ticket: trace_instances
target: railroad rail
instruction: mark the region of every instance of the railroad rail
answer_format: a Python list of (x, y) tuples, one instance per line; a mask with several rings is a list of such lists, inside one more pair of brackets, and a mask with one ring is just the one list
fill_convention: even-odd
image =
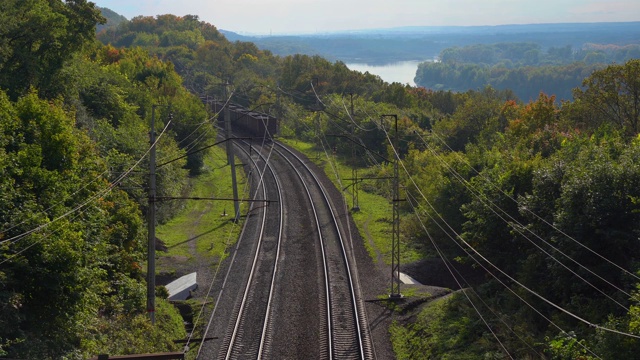
[(364, 310), (357, 298), (348, 255), (336, 212), (328, 194), (318, 177), (302, 158), (281, 144), (276, 143), (276, 152), (293, 168), (304, 185), (311, 202), (316, 219), (319, 243), (322, 253), (325, 281), (327, 327), (325, 335), (327, 342), (327, 354), (329, 359), (359, 359), (372, 358), (371, 346), (366, 339), (364, 320)]
[(366, 321), (365, 311), (353, 278), (349, 254), (338, 217), (339, 212), (333, 205), (328, 192), (305, 160), (282, 145), (272, 142), (252, 145), (245, 142), (245, 146), (236, 145), (236, 149), (241, 150), (243, 161), (252, 168), (248, 173), (253, 182), (254, 199), (277, 200), (278, 206), (256, 207), (249, 211), (248, 219), (260, 216), (260, 221), (252, 221), (259, 230), (247, 230), (247, 220), (243, 231), (252, 235), (238, 243), (216, 302), (227, 320), (214, 319), (216, 312), (212, 312), (210, 322), (220, 321), (206, 336), (218, 332), (223, 340), (200, 358), (239, 359), (302, 358), (342, 359), (374, 359), (374, 353)]
[(269, 321), (271, 304), (273, 300), (275, 277), (277, 273), (283, 227), (283, 205), (281, 189), (282, 185), (269, 163), (269, 157), (256, 152), (248, 152), (244, 147), (235, 147), (246, 153), (252, 164), (252, 170), (257, 172), (258, 181), (255, 198), (261, 196), (264, 200), (277, 199), (277, 209), (270, 207), (262, 211), (261, 227), (257, 239), (256, 248), (248, 278), (240, 300), (232, 316), (235, 320), (227, 333), (219, 359), (232, 359), (263, 358), (264, 349), (268, 339), (267, 325)]

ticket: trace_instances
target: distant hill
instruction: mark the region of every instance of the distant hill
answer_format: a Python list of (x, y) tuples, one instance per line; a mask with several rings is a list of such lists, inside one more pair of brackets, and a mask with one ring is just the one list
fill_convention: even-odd
[(116, 26), (122, 22), (127, 20), (127, 18), (107, 8), (97, 7), (101, 12), (103, 16), (107, 19), (107, 23), (103, 25), (98, 25), (95, 31), (99, 32), (106, 28)]
[(239, 41), (248, 42), (253, 41), (254, 37), (242, 35), (236, 33), (231, 31), (220, 29), (218, 30), (231, 42)]
[[(219, 31), (230, 41), (252, 42), (262, 49), (268, 50), (277, 55), (284, 56), (296, 54), (319, 55), (331, 61), (339, 60), (348, 63), (365, 63), (373, 65), (387, 64), (402, 61), (423, 61), (437, 58), (444, 49), (475, 44), (520, 43), (533, 43), (539, 45), (543, 51), (549, 48), (570, 46), (576, 50), (595, 45), (613, 45), (622, 46), (632, 44), (640, 44), (640, 22), (621, 22), (617, 23), (569, 23), (485, 26), (420, 26), (358, 30), (340, 32), (298, 35), (252, 36), (221, 29)], [(128, 19), (107, 8), (99, 8), (107, 20), (107, 24), (98, 26), (98, 32), (107, 27), (115, 26)]]
[(538, 44), (544, 49), (569, 46), (579, 50), (586, 44), (607, 44), (624, 45), (640, 43), (640, 22), (622, 22), (620, 23), (573, 23), (487, 26), (471, 26), (405, 27), (304, 35), (252, 36), (244, 36), (228, 31), (223, 32), (230, 41), (247, 41), (255, 43), (260, 48), (269, 50), (278, 55), (288, 55), (299, 53), (310, 55), (320, 55), (334, 61), (355, 62), (374, 64), (382, 64), (408, 60), (423, 60), (436, 58), (444, 48), (474, 44), (488, 44), (512, 42), (525, 42)]

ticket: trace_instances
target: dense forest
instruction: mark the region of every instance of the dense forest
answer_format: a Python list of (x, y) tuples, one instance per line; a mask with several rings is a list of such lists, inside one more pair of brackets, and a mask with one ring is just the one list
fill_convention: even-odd
[[(0, 136), (0, 183), (2, 202), (0, 215), (0, 356), (29, 359), (87, 358), (102, 352), (151, 351), (175, 346), (172, 341), (184, 336), (182, 320), (177, 311), (160, 298), (158, 307), (159, 326), (153, 328), (147, 319), (145, 306), (146, 286), (142, 265), (146, 255), (144, 213), (147, 207), (146, 192), (149, 140), (149, 126), (154, 104), (167, 105), (155, 109), (159, 145), (159, 161), (182, 157), (186, 152), (183, 140), (199, 126), (209, 127), (208, 138), (215, 138), (215, 129), (206, 120), (207, 114), (201, 101), (183, 87), (181, 78), (170, 63), (164, 62), (140, 49), (119, 49), (99, 44), (95, 37), (96, 24), (105, 22), (99, 11), (87, 1), (15, 1), (4, 1), (0, 7)], [(180, 195), (189, 171), (197, 171), (202, 154), (196, 154), (158, 169), (159, 191), (165, 196)], [(159, 204), (158, 209), (161, 219), (170, 218), (179, 208)], [(167, 129), (169, 111), (173, 114), (176, 124)]]
[[(497, 89), (485, 80), (462, 92), (385, 83), (377, 76), (350, 71), (344, 64), (309, 55), (277, 56), (248, 42), (230, 42), (217, 29), (193, 16), (137, 17), (96, 33), (96, 26), (106, 21), (97, 8), (88, 1), (10, 0), (0, 4), (0, 190), (0, 355), (15, 358), (86, 358), (102, 352), (126, 353), (174, 350), (173, 340), (183, 337), (182, 320), (176, 310), (159, 296), (158, 326), (152, 327), (145, 314), (144, 247), (147, 179), (145, 175), (151, 117), (155, 117), (159, 142), (158, 188), (164, 197), (183, 193), (187, 177), (199, 174), (207, 151), (191, 152), (192, 137), (197, 134), (200, 144), (212, 143), (216, 133), (206, 108), (207, 99), (225, 99), (224, 84), (231, 83), (232, 101), (276, 115), (282, 120), (282, 136), (331, 145), (338, 158), (374, 175), (388, 175), (391, 167), (378, 154), (399, 155), (403, 188), (402, 247), (425, 258), (439, 258), (465, 290), (423, 307), (412, 323), (393, 326), (391, 334), (397, 358), (489, 358), (610, 359), (633, 358), (640, 349), (640, 127), (640, 61), (632, 50), (619, 64), (572, 70), (573, 63), (553, 62), (554, 52), (571, 51), (574, 59), (583, 61), (589, 55), (562, 48), (544, 52), (525, 44), (478, 47), (488, 54), (486, 66), (524, 66), (532, 49), (556, 77), (580, 78), (570, 96), (539, 93), (533, 98), (521, 98), (515, 89)], [(397, 114), (399, 140), (396, 150), (380, 120), (383, 114)], [(349, 143), (317, 134), (345, 134), (368, 150), (353, 162)], [(159, 205), (160, 222), (169, 220), (180, 208)], [(462, 266), (473, 267), (481, 276), (469, 282), (457, 269)], [(474, 52), (456, 48), (446, 53), (461, 63)], [(390, 198), (387, 185), (381, 182), (364, 190)], [(508, 47), (528, 49), (519, 57), (507, 55)], [(349, 112), (348, 96), (354, 99), (354, 112)], [(622, 56), (598, 48), (607, 56)]]
[(551, 47), (544, 51), (539, 44), (532, 43), (499, 43), (495, 44), (479, 44), (444, 49), (440, 54), (438, 62), (425, 62), (420, 64), (415, 77), (416, 85), (439, 90), (465, 91), (469, 89), (477, 89), (489, 85), (497, 89), (512, 89), (521, 100), (535, 100), (540, 92), (555, 94), (558, 100), (571, 100), (572, 91), (581, 84), (582, 80), (595, 70), (603, 68), (608, 64), (616, 63), (620, 64), (635, 58), (640, 58), (640, 44), (631, 44), (621, 45), (609, 44), (605, 45), (589, 43), (578, 49), (574, 49), (569, 45), (562, 47)]

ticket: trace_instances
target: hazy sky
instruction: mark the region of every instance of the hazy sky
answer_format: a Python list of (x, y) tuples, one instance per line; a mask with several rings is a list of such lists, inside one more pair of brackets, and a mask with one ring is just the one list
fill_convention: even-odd
[(178, 15), (193, 14), (219, 28), (240, 33), (267, 34), (329, 32), (333, 31), (406, 26), (483, 25), (576, 22), (603, 22), (640, 21), (640, 0), (635, 0), (91, 0), (99, 6), (108, 8), (129, 18), (139, 15), (152, 16), (168, 13)]

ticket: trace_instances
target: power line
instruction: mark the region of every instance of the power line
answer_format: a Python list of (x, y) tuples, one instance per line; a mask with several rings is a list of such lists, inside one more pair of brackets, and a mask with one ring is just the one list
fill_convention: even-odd
[[(509, 352), (504, 345), (497, 336), (484, 317), (480, 312), (476, 306), (466, 293), (463, 290), (463, 293), (485, 325), (492, 334), (507, 355), (512, 359), (513, 359)], [(387, 138), (391, 144), (394, 150), (396, 156), (395, 165), (395, 174), (394, 178), (397, 183), (398, 179), (397, 168), (397, 162), (400, 161), (399, 155), (395, 149), (397, 145), (397, 115), (382, 115), (382, 117), (387, 116), (394, 116), (396, 120), (395, 126), (396, 136), (395, 146), (391, 140), (388, 135), (384, 126), (381, 126), (382, 130), (387, 134)], [(397, 254), (392, 255), (395, 261), (397, 259), (397, 268), (394, 267), (392, 270), (393, 275), (395, 270), (399, 273), (399, 265), (400, 267), (399, 258), (399, 236), (394, 238), (394, 244), (397, 243), (397, 245), (394, 245), (392, 249), (394, 253), (397, 252)], [(400, 215), (397, 212), (397, 202), (399, 200), (398, 186), (396, 182), (395, 190), (394, 201), (394, 217)], [(390, 296), (400, 296), (399, 289), (399, 284), (397, 287), (397, 292), (394, 291), (395, 288), (392, 284), (392, 291)], [(399, 226), (395, 226), (395, 219), (394, 222), (394, 235), (396, 230), (399, 232)], [(447, 267), (456, 281), (458, 282), (457, 278), (453, 274), (447, 264)], [(342, 184), (338, 175), (338, 181), (342, 186)], [(440, 253), (439, 249), (436, 244), (436, 250)], [(345, 110), (349, 115), (348, 111), (345, 105)], [(349, 117), (354, 124), (355, 124), (350, 115)], [(463, 287), (458, 283), (461, 289)], [(399, 283), (399, 275), (397, 280)], [(442, 258), (444, 262), (444, 257), (442, 257)], [(346, 137), (350, 140), (352, 139)], [(390, 161), (384, 159), (388, 162)], [(329, 159), (328, 154), (327, 157)]]
[[(557, 305), (531, 290), (498, 268), (485, 258), (467, 243), (463, 238), (456, 234), (456, 236), (483, 259), (514, 282), (527, 291), (551, 305), (555, 308), (580, 321), (587, 324), (592, 327), (605, 331), (616, 333), (627, 336), (636, 338), (640, 338), (639, 336), (632, 334), (604, 327), (590, 322)], [(425, 200), (440, 217), (442, 221), (446, 223), (437, 212), (426, 198), (413, 179), (408, 172), (403, 162), (400, 161), (406, 174), (407, 174), (409, 179), (413, 182), (414, 186)], [(386, 136), (389, 143), (391, 143), (390, 137), (385, 129)], [(501, 283), (510, 291), (513, 291), (501, 282), (497, 277), (496, 279)], [(398, 155), (398, 150), (392, 146), (394, 152)], [(485, 268), (485, 270), (495, 278), (496, 277)], [(597, 357), (593, 352), (585, 348), (588, 351), (592, 354)], [(449, 226), (450, 230), (455, 232), (455, 231)], [(471, 258), (475, 260), (475, 257), (471, 256)], [(584, 347), (582, 344), (579, 345)]]
[[(551, 320), (545, 316), (539, 311), (525, 300), (491, 272), (466, 249), (472, 249), (475, 253), (480, 254), (458, 234), (455, 231), (435, 209), (431, 203), (426, 198), (413, 179), (409, 176), (414, 186), (418, 192), (427, 203), (438, 216), (443, 223), (447, 225), (451, 232), (455, 234), (455, 238), (453, 237), (430, 215), (429, 216), (440, 229), (459, 247), (487, 273), (500, 283), (500, 284), (526, 304), (550, 323), (564, 333), (567, 333)], [(578, 344), (593, 355), (600, 359), (597, 355), (581, 343)], [(490, 262), (480, 255), (483, 259), (493, 267), (501, 272), (503, 272)], [(458, 239), (459, 239), (466, 244), (467, 248), (460, 245), (455, 239)], [(521, 284), (517, 281), (504, 273), (509, 278), (519, 285)], [(408, 176), (408, 172), (402, 161), (401, 163)], [(424, 224), (421, 219), (420, 221), (423, 227), (426, 231)], [(524, 287), (524, 289), (531, 292), (528, 288)]]
[[(46, 228), (59, 221), (70, 216), (109, 193), (115, 187), (134, 170), (138, 166), (151, 150), (151, 146), (128, 170), (124, 172), (113, 182), (109, 184), (109, 186), (102, 190), (91, 196), (85, 201), (45, 224), (40, 225), (30, 230), (2, 241), (1, 243), (11, 242), (14, 243), (27, 236)], [(156, 140), (156, 144), (168, 128), (171, 122), (170, 120)], [(20, 252), (11, 256), (4, 260), (1, 264), (6, 262), (18, 255)], [(41, 239), (35, 243), (43, 241), (45, 239)], [(28, 247), (34, 246), (33, 244)]]
[[(456, 238), (466, 245), (470, 249), (480, 258), (503, 275), (526, 291), (543, 301), (549, 305), (577, 320), (586, 324), (594, 328), (609, 332), (615, 333), (633, 338), (640, 339), (640, 336), (625, 332), (612, 329), (592, 323), (552, 302), (523, 284), (511, 276), (495, 265), (466, 241), (463, 237), (456, 233), (454, 229), (449, 225), (446, 222), (430, 203), (410, 176), (408, 171), (403, 161), (399, 160), (405, 172), (409, 176), (415, 187), (422, 197), (432, 208), (444, 223), (449, 227), (452, 232), (456, 234)], [(397, 148), (393, 150), (397, 153)], [(386, 138), (389, 138), (388, 133)]]
[[(603, 278), (566, 254), (554, 246), (522, 224), (502, 208), (486, 198), (479, 190), (474, 189), (472, 185), (446, 163), (441, 157), (434, 153), (434, 154), (454, 176), (460, 182), (487, 208), (508, 225), (510, 225), (508, 221), (494, 209), (496, 208), (512, 221), (519, 226), (511, 226), (514, 230), (546, 255), (568, 271), (612, 301), (622, 308), (626, 310), (626, 306), (620, 303), (567, 266), (551, 254), (534, 242), (519, 229), (524, 229), (557, 252), (561, 254), (574, 263), (606, 283), (612, 287), (628, 296), (632, 295), (607, 280)], [(428, 148), (433, 151), (425, 142)]]
[[(463, 162), (479, 176), (485, 180), (490, 186), (499, 191), (525, 211), (530, 214), (573, 242), (610, 264), (622, 271), (626, 274), (640, 280), (640, 277), (634, 273), (627, 270), (588, 247), (552, 224), (542, 217), (530, 210), (526, 206), (522, 206), (519, 202), (495, 184), (483, 174), (479, 172), (465, 159), (461, 156), (458, 158), (464, 161)], [(453, 151), (444, 140), (439, 137), (437, 133), (432, 131), (432, 134), (446, 146), (449, 150)], [(545, 241), (545, 243), (557, 251), (568, 257), (568, 256)], [(418, 135), (428, 148), (429, 147), (428, 143), (419, 135)], [(630, 294), (625, 292), (626, 296)]]
[[(484, 317), (465, 291), (462, 291), (464, 295), (468, 300), (473, 308), (491, 333), (502, 348), (506, 355), (513, 359), (509, 352), (504, 345), (497, 336)], [(391, 144), (395, 152), (395, 148), (387, 133), (387, 138)], [(458, 283), (457, 277), (456, 279), (455, 275), (450, 271), (448, 264), (447, 267), (456, 281)], [(399, 155), (396, 150), (396, 162), (399, 161)], [(358, 125), (353, 120), (350, 115), (349, 117), (356, 127)], [(440, 251), (436, 244), (434, 243), (438, 252), (440, 253)], [(345, 104), (345, 111), (349, 115), (348, 111)], [(443, 256), (441, 254), (442, 260), (446, 262)], [(384, 130), (386, 134), (386, 130), (382, 126), (383, 132)], [(397, 131), (397, 122), (396, 123), (396, 133)], [(341, 184), (339, 177), (338, 179), (339, 183)], [(459, 283), (460, 288), (462, 288), (461, 284)], [(397, 115), (393, 115), (395, 116), (397, 121)], [(330, 159), (327, 154), (328, 161)], [(388, 162), (390, 160), (384, 159)], [(396, 175), (396, 182), (397, 180), (397, 173)], [(395, 197), (399, 197), (397, 194)], [(398, 262), (398, 268), (399, 266), (399, 260)], [(350, 140), (352, 139), (346, 137)], [(397, 201), (398, 199), (393, 200)], [(399, 239), (396, 240), (399, 242)], [(399, 259), (399, 253), (398, 256)], [(326, 154), (326, 149), (325, 152)], [(399, 295), (399, 290), (398, 293)]]
[[(446, 257), (425, 225), (424, 222), (420, 216), (419, 211), (414, 205), (412, 201), (408, 201), (420, 224), (437, 253), (438, 255), (460, 289), (464, 290), (458, 278), (461, 278), (467, 285), (470, 290), (475, 293), (478, 298), (489, 311), (502, 323), (523, 343), (542, 358), (542, 355), (526, 341), (490, 307), (474, 289), (458, 270)], [(464, 293), (465, 296), (475, 309), (477, 308), (473, 305), (473, 301)], [(454, 271), (458, 274), (457, 276), (452, 272)], [(500, 342), (495, 333), (494, 336)], [(408, 197), (412, 197), (411, 196), (408, 192)], [(491, 329), (487, 324), (487, 328)], [(415, 199), (417, 204), (417, 199)]]
[[(68, 196), (67, 198), (72, 198), (79, 193), (87, 188), (87, 187), (95, 182), (104, 178), (105, 174), (109, 173), (111, 171), (108, 169), (96, 176), (91, 180), (86, 182), (85, 185), (80, 188)], [(42, 214), (46, 215), (48, 211), (59, 205), (63, 204), (66, 199), (64, 199), (57, 202), (45, 209), (39, 211), (34, 214), (29, 214), (31, 215)], [(2, 231), (0, 235), (4, 234), (21, 225), (27, 222), (32, 216), (16, 224), (12, 225), (8, 228)], [(0, 241), (0, 245), (11, 240), (11, 239)]]

